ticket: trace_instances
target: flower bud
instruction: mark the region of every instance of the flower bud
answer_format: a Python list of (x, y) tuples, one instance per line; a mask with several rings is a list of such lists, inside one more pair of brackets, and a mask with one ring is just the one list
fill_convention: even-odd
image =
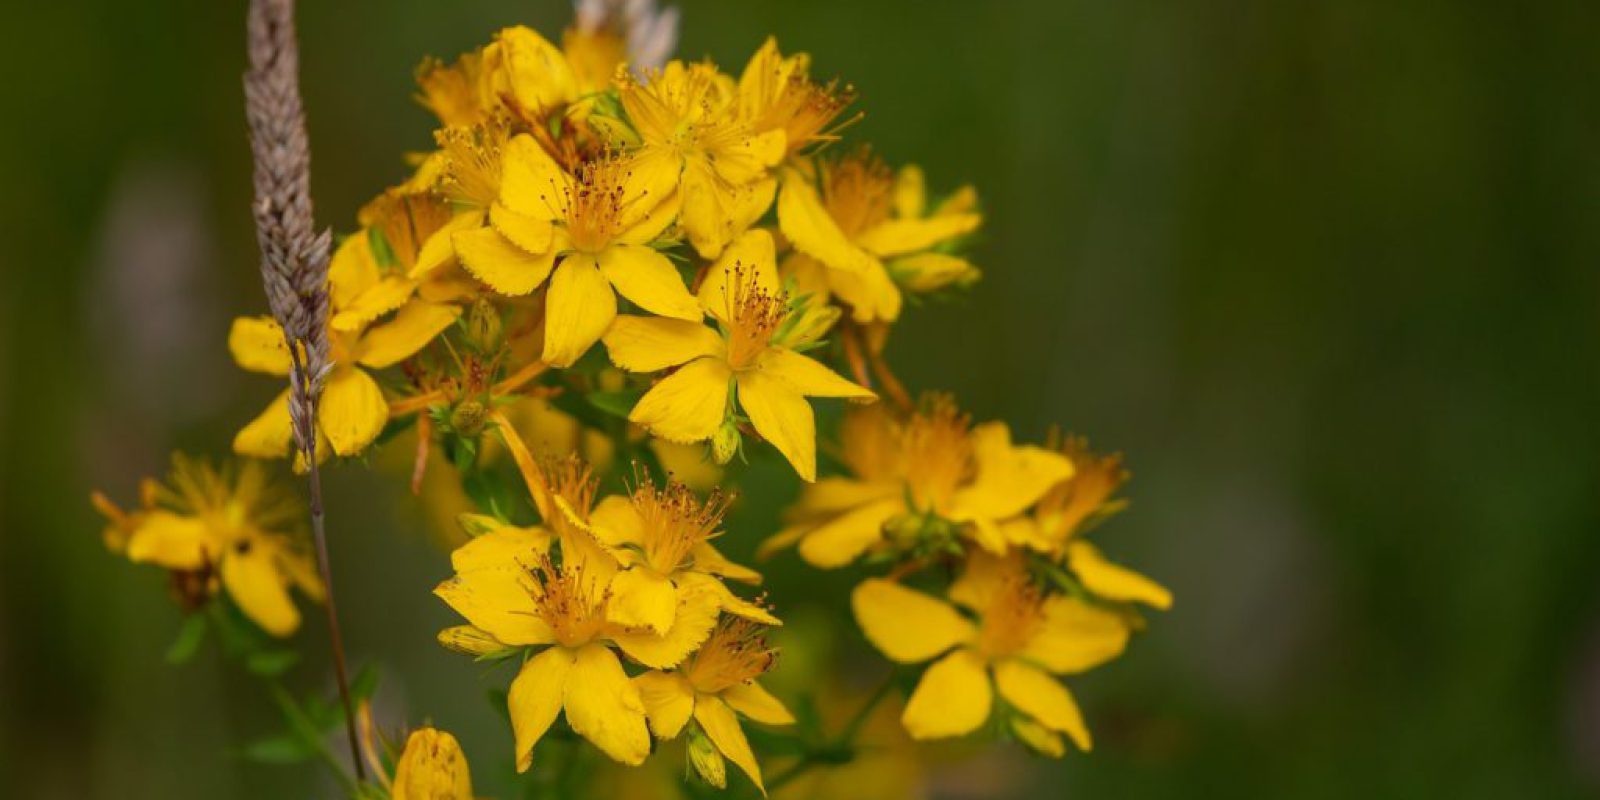
[(507, 646), (485, 631), (471, 625), (460, 625), (441, 630), (437, 635), (438, 642), (448, 649), (466, 655), (481, 656), (506, 650)]
[(449, 423), (450, 428), (462, 437), (473, 438), (481, 434), (488, 418), (488, 410), (483, 403), (475, 399), (467, 399), (458, 403), (451, 412)]
[(457, 515), (457, 522), (461, 529), (470, 537), (474, 538), (500, 529), (506, 525), (494, 517), (487, 515), (467, 512)]
[(1065, 745), (1060, 735), (1048, 729), (1032, 719), (1019, 714), (1012, 717), (1010, 725), (1012, 734), (1029, 749), (1041, 755), (1052, 758), (1061, 758), (1065, 753)]
[(473, 794), (467, 760), (457, 740), (450, 733), (430, 727), (424, 727), (411, 733), (397, 764), (391, 796), (396, 800), (472, 800)]
[(713, 461), (719, 465), (724, 465), (730, 462), (738, 450), (741, 440), (741, 435), (736, 424), (730, 418), (725, 420), (714, 434), (711, 440)]
[(481, 353), (495, 353), (500, 346), (503, 329), (503, 323), (499, 312), (486, 298), (479, 298), (468, 310), (465, 323), (466, 332), (465, 337), (468, 344)]
[(709, 739), (697, 726), (690, 730), (686, 749), (690, 763), (697, 774), (710, 785), (718, 789), (726, 789), (726, 768), (724, 758)]

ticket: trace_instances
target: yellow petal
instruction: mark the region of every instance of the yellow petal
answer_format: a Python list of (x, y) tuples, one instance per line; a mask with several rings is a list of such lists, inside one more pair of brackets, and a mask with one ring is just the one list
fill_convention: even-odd
[(424, 727), (410, 733), (395, 769), (395, 776), (390, 796), (392, 800), (474, 800), (468, 763), (458, 741), (450, 733), (430, 727)]
[(603, 337), (612, 363), (620, 368), (633, 372), (652, 372), (678, 365), (702, 356), (718, 355), (724, 351), (723, 341), (716, 331), (699, 322), (619, 314)]
[(408, 300), (416, 288), (416, 282), (407, 278), (390, 276), (370, 286), (347, 304), (338, 308), (329, 323), (335, 331), (352, 332), (360, 330), (378, 318), (398, 308)]
[(898, 171), (893, 187), (892, 198), (895, 215), (902, 218), (920, 218), (924, 214), (926, 199), (925, 177), (920, 167), (913, 165), (905, 165)]
[(1172, 602), (1171, 592), (1148, 577), (1106, 560), (1095, 545), (1082, 541), (1073, 541), (1068, 545), (1067, 558), (1069, 567), (1080, 579), (1088, 590), (1095, 594), (1108, 599), (1129, 602), (1140, 602), (1161, 610), (1169, 609)]
[(450, 556), (453, 569), (459, 573), (485, 568), (532, 569), (550, 549), (551, 536), (548, 530), (537, 526), (521, 527), (502, 525), (470, 540), (453, 551)]
[(1049, 729), (1067, 734), (1081, 750), (1088, 751), (1092, 746), (1091, 738), (1079, 708), (1068, 690), (1056, 679), (1038, 669), (1014, 659), (1005, 659), (995, 666), (995, 681), (999, 692), (1009, 703)]
[(628, 678), (616, 656), (609, 648), (599, 644), (588, 644), (579, 649), (565, 687), (565, 712), (567, 720), (575, 732), (587, 739), (608, 756), (621, 763), (636, 766), (642, 763), (650, 751), (650, 739), (646, 724), (645, 709), (637, 689)]
[(653, 669), (668, 669), (676, 666), (701, 645), (709, 635), (717, 620), (720, 609), (719, 598), (696, 587), (688, 587), (678, 592), (678, 603), (672, 627), (662, 637), (650, 632), (621, 629), (612, 632), (610, 637), (631, 659)]
[(388, 419), (388, 406), (377, 383), (362, 369), (352, 366), (336, 366), (329, 376), (319, 408), (318, 421), (320, 429), (328, 438), (335, 453), (341, 456), (355, 455), (365, 449), (381, 432)]
[(719, 697), (703, 696), (695, 703), (694, 718), (723, 755), (741, 768), (765, 795), (765, 790), (758, 764), (746, 738), (733, 712)]
[(548, 625), (537, 616), (533, 598), (531, 580), (527, 572), (515, 567), (476, 569), (453, 576), (438, 585), (433, 593), (471, 623), (507, 645), (538, 645), (554, 641), (554, 634)]
[(689, 293), (680, 275), (669, 259), (655, 250), (642, 245), (614, 244), (598, 254), (598, 265), (603, 275), (622, 296), (644, 309), (661, 316), (696, 322), (702, 320), (702, 312), (694, 296)]
[(208, 525), (201, 518), (180, 515), (164, 510), (154, 510), (144, 516), (129, 538), (126, 551), (129, 559), (136, 563), (152, 563), (168, 569), (183, 570), (199, 569), (207, 564), (218, 548), (214, 535)]
[(282, 330), (271, 317), (241, 317), (234, 320), (230, 329), (228, 343), (231, 354), (238, 365), (244, 369), (276, 376), (288, 376), (291, 366), (291, 358)]
[(460, 316), (460, 309), (454, 306), (434, 304), (418, 300), (405, 304), (393, 319), (368, 330), (358, 343), (359, 363), (377, 369), (391, 366), (415, 354), (425, 347)]
[(737, 596), (723, 583), (711, 575), (701, 572), (681, 572), (676, 579), (681, 591), (702, 591), (715, 598), (718, 607), (726, 613), (768, 625), (777, 626), (783, 625), (781, 620), (771, 614), (765, 607)]
[(852, 592), (852, 606), (858, 623), (865, 637), (890, 659), (900, 663), (916, 663), (928, 660), (972, 638), (976, 633), (975, 626), (948, 604), (936, 598), (885, 579), (872, 578), (864, 581)]
[(567, 367), (576, 361), (599, 339), (616, 316), (616, 298), (610, 285), (599, 269), (593, 256), (573, 254), (563, 260), (552, 278), (546, 305), (546, 318), (543, 361), (557, 367)]
[(781, 231), (794, 243), (795, 249), (822, 262), (833, 269), (851, 272), (864, 272), (874, 267), (876, 261), (850, 241), (829, 214), (814, 187), (797, 172), (791, 172), (784, 177), (777, 199), (778, 215)]
[(737, 375), (739, 403), (758, 433), (782, 453), (802, 479), (809, 482), (815, 480), (815, 424), (811, 407), (800, 393), (778, 378), (752, 371)]
[(492, 227), (506, 239), (530, 255), (540, 255), (551, 251), (555, 229), (552, 221), (514, 211), (496, 202), (490, 209), (489, 218)]
[(978, 729), (989, 717), (993, 699), (985, 664), (970, 650), (959, 648), (928, 668), (908, 700), (902, 715), (902, 723), (913, 739), (922, 740), (964, 735)]
[(925, 250), (945, 241), (969, 233), (978, 228), (983, 218), (977, 214), (952, 214), (921, 219), (906, 219), (890, 220), (862, 233), (856, 242), (859, 246), (880, 257), (886, 257)]
[(772, 695), (758, 681), (752, 680), (746, 683), (736, 684), (723, 692), (722, 697), (726, 703), (736, 711), (751, 719), (765, 724), (776, 725), (794, 724), (795, 718), (782, 702)]
[(955, 493), (949, 513), (951, 517), (960, 521), (983, 517), (996, 520), (1015, 516), (1037, 501), (1054, 486), (1072, 475), (1073, 464), (1060, 453), (1033, 446), (1013, 446), (1009, 430), (1005, 423), (996, 421), (975, 426), (971, 432), (977, 473), (972, 484)]
[(331, 306), (335, 308), (343, 308), (380, 279), (381, 273), (370, 247), (370, 240), (368, 232), (364, 230), (343, 238), (329, 262), (328, 281)]
[(758, 367), (763, 373), (780, 379), (802, 395), (816, 397), (835, 397), (859, 400), (873, 400), (877, 397), (875, 393), (841, 377), (826, 366), (808, 357), (783, 347), (770, 347), (758, 358)]
[(926, 252), (895, 259), (888, 263), (887, 268), (892, 278), (910, 291), (918, 293), (932, 292), (951, 285), (972, 283), (980, 277), (980, 272), (968, 259), (937, 252)]
[[(903, 496), (904, 489), (900, 479), (891, 475), (884, 480), (861, 480), (843, 477), (826, 477), (802, 488), (801, 497), (789, 512), (794, 519), (826, 518), (840, 512), (854, 509), (874, 501), (894, 496)], [(858, 438), (854, 440), (842, 436), (847, 450), (863, 441)], [(861, 473), (859, 465), (852, 463), (853, 472)], [(886, 474), (893, 469), (885, 469)]]
[(453, 233), (451, 240), (458, 258), (468, 272), (498, 293), (511, 296), (530, 294), (549, 275), (557, 254), (555, 248), (541, 255), (530, 254), (518, 247), (492, 228), (485, 227)]
[(1022, 562), (1016, 558), (1003, 558), (981, 550), (969, 550), (964, 567), (961, 573), (948, 589), (948, 596), (954, 602), (981, 615), (988, 610), (999, 593), (1009, 582), (1026, 580), (1027, 576), (1022, 568)]
[(665, 740), (675, 738), (691, 716), (694, 706), (694, 693), (687, 681), (679, 672), (670, 673), (651, 670), (632, 678), (645, 708), (650, 729), (657, 737)]
[(724, 578), (750, 584), (759, 584), (763, 578), (759, 573), (752, 569), (735, 563), (729, 560), (709, 543), (703, 542), (694, 548), (692, 554), (694, 567), (696, 571), (720, 576)]
[(484, 215), (482, 211), (472, 210), (456, 214), (451, 220), (428, 236), (419, 250), (416, 261), (407, 277), (416, 280), (421, 280), (450, 262), (456, 255), (453, 237), (458, 233), (478, 229), (483, 225)]
[(637, 245), (647, 244), (660, 237), (677, 218), (681, 211), (681, 196), (676, 190), (682, 163), (680, 159), (666, 154), (648, 152), (631, 161), (622, 201), (626, 205), (621, 222), (625, 230), (615, 238), (619, 242)]
[(728, 288), (753, 279), (755, 287), (770, 294), (778, 292), (782, 285), (777, 273), (775, 257), (775, 245), (771, 234), (763, 229), (756, 228), (745, 232), (727, 247), (720, 256), (707, 270), (698, 293), (700, 304), (714, 317), (725, 322), (733, 317), (731, 306), (733, 300)]
[(1055, 596), (1045, 600), (1045, 619), (1039, 630), (1026, 644), (1020, 654), (1048, 671), (1059, 674), (1081, 672), (1116, 658), (1123, 652), (1129, 637), (1129, 630), (1124, 620), (1115, 613), (1069, 597)]
[(499, 198), (500, 204), (510, 210), (531, 218), (548, 222), (561, 218), (571, 186), (571, 179), (547, 152), (528, 134), (519, 134), (506, 143), (503, 154), (503, 168)]
[(646, 566), (637, 566), (616, 574), (611, 583), (611, 599), (607, 606), (607, 621), (632, 628), (642, 628), (663, 636), (671, 627), (675, 617), (677, 602), (676, 588), (672, 581)]
[(233, 450), (236, 454), (258, 458), (285, 458), (293, 443), (293, 434), (288, 406), (288, 390), (278, 395), (266, 409), (237, 433), (233, 441)]
[(293, 633), (300, 623), (300, 616), (291, 599), (283, 577), (278, 571), (271, 548), (260, 543), (244, 551), (232, 550), (222, 558), (221, 571), (222, 581), (230, 596), (244, 614), (270, 635), (284, 637)]
[(572, 651), (559, 646), (547, 648), (524, 663), (510, 687), (508, 695), (508, 709), (514, 731), (517, 772), (526, 772), (531, 765), (533, 748), (551, 725), (562, 708), (568, 682), (573, 674), (576, 660)]
[(725, 363), (715, 358), (702, 358), (689, 362), (676, 372), (659, 382), (645, 394), (631, 412), (629, 419), (659, 437), (671, 441), (686, 443), (707, 440), (723, 422), (728, 396), (728, 385), (733, 373)]
[(875, 257), (867, 256), (869, 263), (861, 270), (851, 271), (829, 268), (828, 277), (830, 289), (836, 300), (850, 306), (852, 319), (860, 323), (891, 322), (897, 319), (903, 303), (903, 297), (885, 267)]
[(806, 532), (800, 540), (799, 553), (811, 565), (824, 569), (842, 567), (854, 560), (872, 546), (882, 540), (883, 525), (894, 517), (906, 512), (905, 500), (897, 494), (873, 501), (844, 513)]

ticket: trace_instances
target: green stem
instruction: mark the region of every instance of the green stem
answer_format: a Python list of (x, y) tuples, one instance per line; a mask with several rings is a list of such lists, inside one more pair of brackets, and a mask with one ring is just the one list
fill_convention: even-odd
[(343, 765), (328, 746), (314, 724), (305, 715), (291, 694), (276, 681), (270, 681), (269, 686), (274, 700), (286, 718), (290, 726), (303, 739), (307, 741), (336, 777), (348, 796), (359, 797), (358, 784), (345, 770)]
[(887, 677), (844, 726), (840, 733), (821, 746), (807, 750), (798, 761), (768, 781), (766, 787), (769, 794), (798, 778), (815, 766), (832, 760), (824, 757), (842, 752), (849, 753), (850, 759), (854, 757), (853, 749), (856, 737), (873, 711), (891, 691), (894, 685), (895, 674), (892, 670)]

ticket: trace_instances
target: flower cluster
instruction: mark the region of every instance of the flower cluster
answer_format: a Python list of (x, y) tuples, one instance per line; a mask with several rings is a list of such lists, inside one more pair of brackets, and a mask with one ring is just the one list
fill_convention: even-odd
[[(1001, 728), (1042, 754), (1063, 755), (1063, 734), (1085, 751), (1092, 747), (1089, 733), (1071, 693), (1051, 676), (1078, 673), (1116, 658), (1142, 622), (1134, 603), (1165, 610), (1172, 601), (1168, 591), (1146, 577), (1109, 561), (1083, 534), (1124, 505), (1113, 496), (1127, 476), (1119, 457), (1095, 455), (1080, 437), (1061, 438), (1050, 447), (1015, 444), (1004, 422), (973, 423), (948, 396), (930, 395), (912, 411), (900, 415), (878, 406), (852, 412), (842, 424), (839, 455), (846, 474), (822, 479), (805, 488), (789, 515), (790, 525), (762, 545), (767, 554), (793, 545), (812, 566), (837, 569), (858, 560), (891, 567), (887, 576), (865, 579), (852, 593), (852, 606), (863, 633), (886, 657), (905, 665), (932, 661), (908, 701), (901, 721), (915, 739), (968, 735), (995, 718)], [(951, 566), (958, 577), (930, 593), (907, 585), (937, 563)]]
[[(304, 507), (268, 477), (270, 465), (310, 473), (312, 530), (324, 535), (318, 465), (305, 456), (405, 468), (431, 519), (449, 519), (450, 574), (433, 590), (463, 621), (436, 634), (444, 648), (516, 670), (504, 695), (517, 774), (537, 769), (562, 742), (637, 767), (672, 740), (704, 784), (727, 787), (729, 760), (763, 793), (769, 788), (745, 725), (774, 726), (753, 741), (781, 741), (798, 761), (769, 783), (774, 790), (817, 764), (845, 765), (859, 753), (853, 738), (894, 684), (886, 684), (837, 736), (820, 731), (817, 714), (795, 714), (762, 684), (777, 663), (780, 622), (764, 598), (746, 596), (764, 577), (718, 550), (742, 462), (766, 458), (805, 485), (760, 558), (793, 548), (811, 567), (862, 571), (849, 603), (865, 637), (914, 681), (899, 721), (913, 740), (953, 737), (988, 729), (1050, 756), (1091, 745), (1083, 715), (1060, 679), (1114, 660), (1144, 623), (1138, 606), (1167, 609), (1172, 597), (1161, 585), (1108, 559), (1086, 534), (1121, 507), (1122, 460), (1092, 452), (1081, 438), (1054, 435), (1043, 445), (1017, 444), (1005, 422), (974, 423), (946, 394), (913, 399), (887, 363), (889, 333), (915, 301), (969, 289), (981, 276), (966, 252), (985, 221), (971, 186), (934, 196), (920, 167), (892, 167), (866, 146), (842, 143), (857, 97), (851, 85), (814, 77), (810, 58), (765, 41), (737, 72), (669, 58), (678, 17), (644, 0), (585, 0), (559, 44), (519, 25), (449, 62), (430, 58), (417, 70), (418, 98), (439, 124), (393, 185), (362, 207), (329, 259), (325, 286), (327, 363), (303, 372), (311, 336), (288, 336), (272, 316), (234, 319), (226, 343), (241, 369), (296, 382), (235, 434), (236, 467), (178, 457), (168, 482), (146, 481), (138, 507), (125, 511), (96, 493), (112, 550), (167, 569), (185, 609), (229, 607), (270, 638), (290, 636), (300, 623), (291, 588), (317, 602), (325, 592), (300, 533)], [(327, 753), (325, 731), (346, 721), (354, 757), (350, 796), (470, 798), (473, 784), (458, 740), (428, 725), (412, 731), (402, 748), (376, 744), (361, 682), (348, 689), (332, 594), (326, 598), (344, 712), (319, 697), (300, 703), (272, 685), (293, 734), (258, 748), (272, 759)], [(254, 646), (245, 655), (250, 670), (275, 679), (295, 656)], [(815, 402), (845, 400), (836, 430), (819, 436)]]

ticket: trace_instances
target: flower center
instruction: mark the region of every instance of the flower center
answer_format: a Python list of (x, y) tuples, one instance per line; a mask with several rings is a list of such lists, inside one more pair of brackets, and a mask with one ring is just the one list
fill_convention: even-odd
[(566, 562), (559, 569), (545, 555), (529, 574), (535, 585), (528, 587), (533, 595), (536, 615), (551, 628), (558, 643), (567, 647), (577, 647), (594, 640), (605, 628), (609, 589), (601, 586), (595, 576), (588, 575), (578, 562)]
[(771, 669), (776, 662), (777, 651), (768, 645), (762, 626), (741, 618), (724, 616), (685, 669), (684, 675), (698, 692), (716, 694), (737, 685), (748, 683)]
[(1022, 649), (1035, 635), (1043, 621), (1042, 598), (1040, 591), (1021, 574), (1012, 574), (1004, 579), (990, 606), (984, 613), (978, 639), (978, 650), (992, 659), (1011, 655)]
[(970, 480), (974, 470), (970, 435), (970, 416), (961, 412), (949, 395), (933, 395), (924, 401), (922, 407), (909, 420), (902, 435), (902, 450), (906, 484), (918, 509), (937, 511), (959, 488)]
[(688, 560), (696, 546), (714, 537), (732, 498), (715, 489), (703, 503), (686, 485), (671, 482), (664, 488), (658, 488), (646, 477), (635, 489), (631, 497), (634, 507), (643, 521), (643, 547), (646, 560), (651, 568), (663, 575), (669, 575), (679, 569)]
[(575, 249), (588, 253), (597, 253), (609, 246), (622, 231), (622, 222), (627, 206), (631, 204), (625, 197), (629, 172), (626, 163), (613, 159), (584, 164), (576, 180), (566, 192), (564, 213), (568, 231)]
[(888, 219), (892, 206), (893, 174), (885, 164), (865, 150), (860, 150), (832, 164), (826, 172), (825, 201), (828, 211), (847, 238), (853, 239)]
[(772, 293), (761, 287), (753, 270), (748, 270), (736, 263), (725, 294), (724, 317), (727, 321), (728, 355), (730, 366), (735, 370), (745, 370), (754, 366), (762, 353), (768, 348), (774, 335), (787, 316), (788, 296), (781, 291)]
[(503, 123), (492, 122), (468, 127), (448, 127), (435, 132), (435, 138), (445, 155), (444, 175), (442, 184), (445, 194), (452, 200), (480, 208), (487, 208), (498, 199), (502, 172), (502, 152), (508, 134)]

